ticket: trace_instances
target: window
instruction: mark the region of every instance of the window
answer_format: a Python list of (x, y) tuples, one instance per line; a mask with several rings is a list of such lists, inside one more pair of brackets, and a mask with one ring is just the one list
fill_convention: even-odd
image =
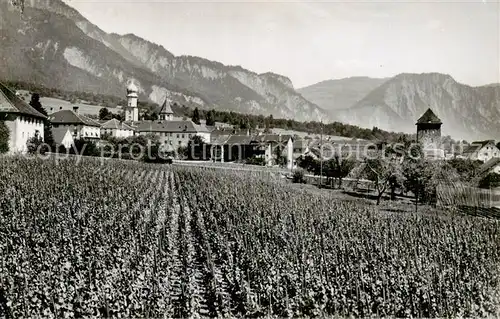
[(176, 134), (176, 138), (179, 138), (179, 134)]
[(181, 145), (181, 141), (179, 141), (178, 144)]
[(185, 137), (185, 135), (183, 133), (181, 137), (183, 140)]

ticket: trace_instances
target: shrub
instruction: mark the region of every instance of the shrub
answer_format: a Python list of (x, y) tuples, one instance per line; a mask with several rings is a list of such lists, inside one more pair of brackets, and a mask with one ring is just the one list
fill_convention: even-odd
[(245, 162), (246, 164), (250, 165), (254, 165), (265, 166), (265, 159), (262, 157), (253, 156), (251, 157), (246, 159)]
[(0, 154), (5, 153), (7, 153), (9, 150), (9, 136), (10, 134), (9, 130), (4, 121), (0, 121)]
[(489, 173), (480, 180), (479, 185), (480, 188), (495, 188), (500, 187), (500, 174), (494, 173)]
[(300, 170), (296, 170), (293, 172), (292, 181), (294, 183), (302, 183), (302, 184), (306, 183), (304, 171), (299, 169)]
[(33, 155), (38, 154), (43, 155), (50, 150), (50, 148), (48, 144), (44, 143), (42, 139), (38, 136), (34, 136), (27, 141), (27, 147), (28, 153)]

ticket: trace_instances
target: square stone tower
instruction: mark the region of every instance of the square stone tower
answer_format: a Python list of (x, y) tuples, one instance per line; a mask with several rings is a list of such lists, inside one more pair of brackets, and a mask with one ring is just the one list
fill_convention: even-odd
[(441, 129), (442, 121), (437, 117), (433, 111), (429, 108), (417, 121), (417, 142), (420, 142), (423, 147), (425, 155), (432, 155), (439, 158), (444, 157), (444, 151), (442, 150), (441, 135)]

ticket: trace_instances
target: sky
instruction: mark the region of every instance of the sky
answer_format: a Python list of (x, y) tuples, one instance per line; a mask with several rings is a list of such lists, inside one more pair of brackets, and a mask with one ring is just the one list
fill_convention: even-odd
[(442, 1), (300, 1), (245, 1), (115, 0), (64, 0), (89, 20), (105, 31), (122, 34), (131, 33), (161, 45), (174, 54), (198, 56), (230, 65), (238, 65), (258, 73), (273, 72), (288, 76), (298, 89), (324, 80), (355, 76), (388, 77), (401, 73), (439, 72), (449, 74), (462, 83), (474, 86), (500, 82), (500, 0)]

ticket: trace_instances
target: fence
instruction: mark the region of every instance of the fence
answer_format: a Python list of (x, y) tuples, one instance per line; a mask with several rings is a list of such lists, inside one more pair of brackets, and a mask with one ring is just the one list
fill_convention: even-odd
[(470, 207), (493, 208), (500, 208), (500, 189), (483, 189), (465, 186), (465, 185), (458, 184), (456, 185), (441, 185), (437, 187), (437, 205), (442, 207), (451, 206), (465, 206)]

